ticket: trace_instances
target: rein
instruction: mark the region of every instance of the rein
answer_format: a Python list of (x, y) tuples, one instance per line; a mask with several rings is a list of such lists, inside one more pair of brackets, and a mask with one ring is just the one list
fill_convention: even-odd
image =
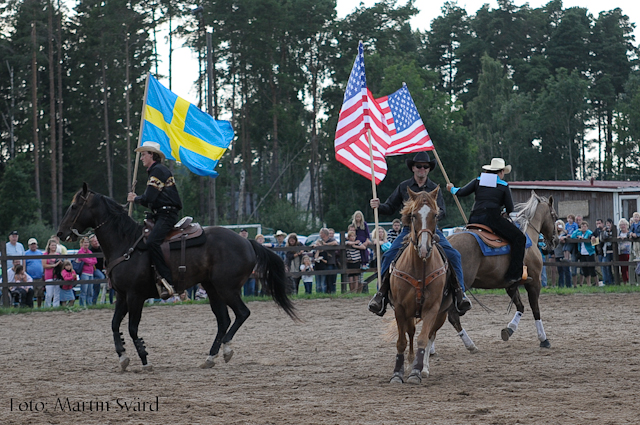
[[(70, 227), (71, 232), (77, 236), (81, 238), (85, 237), (89, 235), (102, 226), (108, 221), (108, 219), (104, 221), (94, 228), (93, 231), (89, 231), (83, 234), (79, 233), (75, 226), (77, 220), (80, 216), (84, 208), (88, 201), (89, 197), (85, 197), (81, 195), (80, 198), (84, 201), (81, 206), (79, 211), (76, 215)], [(93, 192), (89, 194), (93, 197)]]
[(144, 237), (144, 230), (140, 236), (127, 251), (126, 253), (112, 262), (110, 262), (107, 268), (107, 276), (110, 277), (113, 270), (116, 266), (125, 261), (127, 261), (131, 258), (131, 254), (135, 251), (135, 248), (138, 244)]

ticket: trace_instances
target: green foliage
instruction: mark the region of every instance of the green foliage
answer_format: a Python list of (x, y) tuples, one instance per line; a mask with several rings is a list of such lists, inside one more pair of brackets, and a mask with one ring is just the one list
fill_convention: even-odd
[(294, 232), (300, 234), (308, 234), (318, 230), (310, 226), (307, 222), (303, 213), (293, 206), (290, 202), (283, 200), (278, 200), (265, 207), (264, 217), (261, 221), (261, 225), (289, 233)]
[(28, 156), (23, 154), (8, 163), (0, 181), (0, 233), (5, 235), (12, 230), (18, 230), (33, 223), (37, 223), (37, 218), (36, 213), (38, 206), (32, 186), (33, 174), (33, 165), (29, 160)]

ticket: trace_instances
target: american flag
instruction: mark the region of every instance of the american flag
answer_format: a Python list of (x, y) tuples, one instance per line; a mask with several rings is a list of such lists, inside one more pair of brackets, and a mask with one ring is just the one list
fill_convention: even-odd
[(404, 154), (429, 150), (435, 150), (433, 144), (406, 85), (404, 85), (401, 89), (390, 95), (377, 99), (376, 100), (385, 115), (385, 121), (388, 133), (390, 137), (390, 142), (385, 154), (387, 156)]
[(384, 157), (390, 141), (383, 110), (373, 97), (366, 85), (363, 44), (360, 42), (357, 55), (348, 81), (336, 131), (335, 143), (336, 159), (353, 171), (367, 178), (371, 179), (371, 167), (367, 129), (371, 128), (371, 140), (373, 155), (375, 181), (378, 185), (385, 177), (387, 170), (387, 165)]

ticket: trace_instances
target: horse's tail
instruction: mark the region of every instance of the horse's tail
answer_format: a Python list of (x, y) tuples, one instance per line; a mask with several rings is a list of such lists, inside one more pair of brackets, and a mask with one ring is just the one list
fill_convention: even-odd
[(281, 258), (271, 250), (269, 250), (254, 240), (250, 240), (257, 257), (256, 270), (263, 277), (263, 281), (272, 297), (278, 306), (282, 308), (292, 319), (298, 320), (294, 306), (286, 293), (288, 278), (287, 278), (284, 264)]

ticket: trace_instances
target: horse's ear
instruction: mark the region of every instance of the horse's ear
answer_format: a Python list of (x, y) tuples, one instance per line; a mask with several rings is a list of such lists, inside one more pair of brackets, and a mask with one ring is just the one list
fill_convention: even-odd
[(412, 200), (415, 200), (417, 195), (417, 193), (412, 191), (409, 186), (408, 188), (407, 186), (407, 190), (408, 194)]
[(83, 191), (83, 196), (87, 196), (86, 195), (88, 191), (88, 186), (86, 182), (83, 182), (82, 193)]
[(438, 184), (436, 188), (428, 194), (431, 196), (435, 199), (436, 199), (440, 189), (440, 185)]
[(548, 204), (550, 209), (553, 209), (553, 205), (554, 201), (552, 194), (550, 197), (549, 195)]

